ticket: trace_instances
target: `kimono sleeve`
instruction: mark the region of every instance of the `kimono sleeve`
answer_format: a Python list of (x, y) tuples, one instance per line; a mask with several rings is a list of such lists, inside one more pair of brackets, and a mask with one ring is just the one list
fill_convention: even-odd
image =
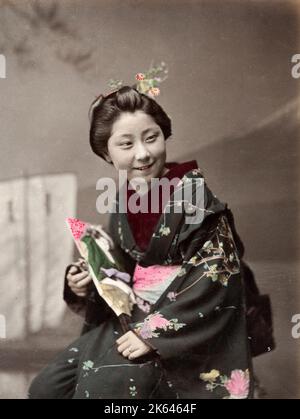
[(218, 351), (218, 349), (226, 344), (235, 324), (243, 314), (243, 289), (240, 271), (240, 264), (232, 238), (228, 234), (228, 225), (221, 216), (215, 235), (202, 246), (193, 256), (182, 270), (187, 272), (180, 288), (174, 290), (167, 294), (159, 309), (148, 315), (143, 322), (131, 324), (131, 329), (147, 344), (157, 351), (162, 359), (170, 359), (181, 355), (185, 356), (190, 353), (203, 355)]
[(66, 269), (64, 279), (64, 283), (63, 298), (66, 303), (71, 310), (77, 314), (78, 314), (84, 317), (85, 316), (86, 302), (86, 298), (80, 297), (79, 297), (73, 292), (68, 284), (67, 277), (68, 273), (72, 266), (73, 265), (69, 265)]

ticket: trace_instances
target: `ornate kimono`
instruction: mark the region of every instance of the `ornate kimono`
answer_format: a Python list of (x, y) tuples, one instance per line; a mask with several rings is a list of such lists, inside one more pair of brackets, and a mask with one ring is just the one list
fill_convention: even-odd
[[(241, 252), (231, 225), (232, 215), (226, 204), (220, 202), (207, 186), (203, 175), (193, 161), (184, 166), (184, 174), (177, 186), (182, 192), (196, 182), (190, 205), (173, 192), (169, 201), (163, 206), (164, 211), (151, 221), (153, 229), (147, 246), (143, 248), (137, 244), (133, 232), (134, 215), (118, 212), (111, 215), (109, 232), (114, 241), (120, 262), (132, 276), (131, 284), (137, 300), (128, 327), (154, 350), (145, 356), (131, 361), (119, 354), (115, 342), (122, 334), (119, 320), (93, 289), (86, 300), (76, 297), (66, 286), (65, 299), (75, 311), (85, 310), (85, 324), (82, 336), (54, 360), (34, 381), (30, 390), (30, 398), (65, 398), (152, 399), (156, 398), (175, 399), (194, 398), (198, 399), (221, 398), (243, 399), (252, 397), (253, 387), (251, 358), (246, 327), (244, 285), (241, 270)], [(202, 189), (202, 199), (194, 201), (199, 184)], [(188, 221), (197, 211), (198, 215), (192, 223)], [(181, 206), (181, 212), (174, 210)], [(119, 194), (115, 200), (119, 204)]]

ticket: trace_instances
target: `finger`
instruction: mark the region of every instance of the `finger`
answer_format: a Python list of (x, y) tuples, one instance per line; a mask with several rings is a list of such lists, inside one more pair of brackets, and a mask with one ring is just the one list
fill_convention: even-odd
[(87, 296), (87, 292), (78, 292), (75, 294), (79, 297), (83, 297), (82, 298)]
[(82, 293), (87, 294), (88, 292), (88, 287), (79, 288), (75, 286), (73, 285), (75, 284), (69, 284), (71, 291), (77, 295)]
[(72, 291), (76, 293), (79, 292), (86, 292), (88, 291), (88, 287), (87, 286), (79, 287), (75, 286), (77, 285), (71, 284), (70, 287)]
[(78, 262), (77, 262), (79, 266), (83, 268), (83, 267), (87, 268), (87, 263), (85, 259), (81, 258), (79, 258)]
[(82, 271), (88, 271), (88, 267), (87, 262), (83, 259), (79, 259), (79, 261), (77, 263), (79, 267)]
[(128, 357), (136, 351), (130, 347), (126, 349), (122, 352), (122, 355), (127, 358), (130, 358)]
[(89, 276), (89, 273), (85, 271), (83, 272), (81, 272), (77, 274), (71, 276), (73, 277), (69, 278), (75, 283), (77, 283), (81, 281)]
[(91, 276), (89, 274), (89, 276), (78, 282), (76, 284), (77, 287), (80, 288), (84, 287), (89, 284), (92, 280)]
[(130, 342), (126, 342), (124, 343), (119, 346), (118, 345), (118, 350), (120, 353), (124, 352), (124, 350), (128, 349), (130, 346)]
[(88, 291), (88, 287), (86, 286), (80, 288), (73, 284), (71, 284), (69, 285), (72, 291), (76, 293), (81, 292), (86, 292)]
[(68, 273), (74, 274), (74, 273), (78, 271), (78, 268), (74, 266), (74, 263), (69, 270)]
[(82, 264), (81, 262), (74, 262), (71, 266), (69, 270), (68, 271), (67, 277), (70, 276), (74, 276), (72, 275), (76, 274), (88, 271), (86, 270), (88, 269), (83, 269)]
[(127, 332), (119, 338), (119, 339), (115, 342), (119, 345), (123, 343), (128, 340), (129, 336), (129, 333), (131, 332)]
[(81, 274), (83, 273), (77, 270), (79, 269), (74, 267), (75, 271), (73, 269), (71, 273), (71, 271), (72, 267), (70, 270), (67, 275), (67, 279), (71, 280), (75, 280), (73, 279), (76, 278), (76, 275)]
[(74, 287), (72, 288), (70, 287), (72, 291), (76, 294), (81, 293), (86, 293), (86, 294), (88, 293), (88, 289), (87, 287), (79, 288)]
[(147, 353), (145, 351), (141, 349), (138, 349), (133, 351), (128, 355), (128, 359), (131, 360), (138, 358)]
[(75, 274), (79, 272), (78, 269), (79, 268), (77, 268), (73, 266), (72, 266), (68, 272), (66, 277), (68, 278), (66, 279), (72, 279)]
[(67, 278), (68, 284), (70, 287), (77, 287), (78, 281), (74, 281), (73, 277), (69, 278)]

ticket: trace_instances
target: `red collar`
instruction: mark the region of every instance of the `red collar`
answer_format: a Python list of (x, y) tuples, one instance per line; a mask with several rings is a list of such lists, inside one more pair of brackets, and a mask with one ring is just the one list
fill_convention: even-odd
[(171, 179), (177, 177), (181, 179), (186, 173), (190, 171), (198, 168), (197, 161), (195, 160), (194, 160), (182, 163), (178, 163), (174, 162), (166, 163), (165, 166), (170, 170), (162, 177), (165, 177)]

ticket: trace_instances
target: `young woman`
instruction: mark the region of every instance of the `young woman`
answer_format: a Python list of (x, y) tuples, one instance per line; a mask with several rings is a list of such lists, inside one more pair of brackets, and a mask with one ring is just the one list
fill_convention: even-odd
[[(138, 303), (134, 306), (128, 332), (123, 332), (118, 319), (97, 293), (87, 272), (77, 272), (75, 266), (68, 268), (66, 276), (65, 299), (74, 310), (85, 312), (85, 324), (82, 336), (54, 360), (32, 383), (29, 393), (31, 398), (108, 398), (112, 399), (131, 398), (198, 398), (251, 398), (253, 385), (251, 359), (246, 328), (243, 278), (241, 271), (242, 244), (235, 232), (231, 211), (211, 193), (196, 162), (168, 163), (166, 155), (166, 141), (171, 135), (171, 120), (156, 101), (132, 88), (126, 86), (98, 100), (93, 107), (90, 134), (90, 141), (93, 151), (117, 169), (127, 171), (127, 213), (117, 211), (110, 216), (109, 232), (114, 241), (119, 260), (132, 276), (131, 285)], [(150, 207), (153, 179), (174, 181), (168, 199), (162, 192), (158, 194), (159, 211), (155, 212)], [(136, 178), (141, 178), (149, 187), (148, 192), (139, 195), (139, 204), (145, 204), (148, 211), (137, 212), (131, 208), (130, 199), (135, 192)], [(121, 194), (116, 196), (117, 208), (120, 204)]]

